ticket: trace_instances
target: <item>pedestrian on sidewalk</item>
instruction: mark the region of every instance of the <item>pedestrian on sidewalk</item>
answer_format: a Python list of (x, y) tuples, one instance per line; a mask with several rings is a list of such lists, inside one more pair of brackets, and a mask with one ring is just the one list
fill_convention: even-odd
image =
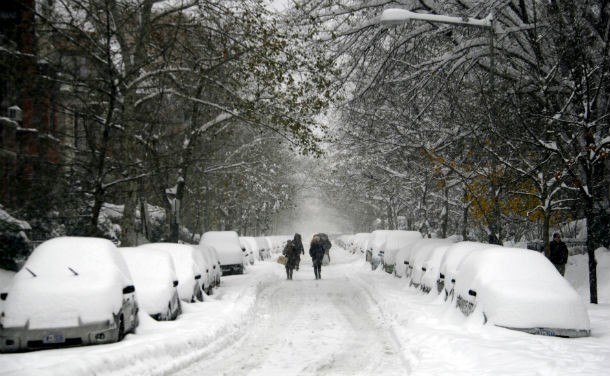
[(319, 235), (315, 234), (310, 244), (309, 254), (312, 259), (316, 280), (321, 279), (321, 271), (322, 261), (325, 254), (325, 250), (324, 245)]

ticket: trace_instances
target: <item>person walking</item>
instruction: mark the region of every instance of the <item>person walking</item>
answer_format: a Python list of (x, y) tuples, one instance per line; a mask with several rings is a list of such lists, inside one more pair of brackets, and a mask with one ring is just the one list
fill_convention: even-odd
[(309, 254), (312, 259), (314, 270), (314, 272), (316, 279), (321, 279), (321, 270), (322, 262), (325, 252), (324, 244), (323, 243), (318, 235), (314, 235), (314, 236), (310, 244)]
[(555, 266), (561, 275), (564, 276), (565, 272), (565, 268), (568, 258), (568, 250), (566, 244), (562, 241), (559, 233), (553, 233), (553, 239), (550, 243), (550, 260)]
[(302, 242), (301, 236), (299, 233), (295, 233), (294, 237), (292, 241), (296, 251), (296, 263), (295, 268), (298, 272), (299, 269), (300, 261), (300, 256), (305, 254), (304, 253), (304, 248)]
[(286, 268), (287, 280), (293, 280), (293, 271), (295, 267), (298, 253), (296, 249), (292, 240), (288, 240), (282, 252), (282, 253), (287, 259), (285, 267)]

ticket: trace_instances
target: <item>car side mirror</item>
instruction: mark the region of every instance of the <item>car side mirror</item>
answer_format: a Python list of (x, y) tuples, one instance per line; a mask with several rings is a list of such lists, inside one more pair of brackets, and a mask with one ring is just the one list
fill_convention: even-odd
[(402, 262), (406, 265), (409, 265), (409, 262), (407, 261)]
[(474, 297), (478, 296), (477, 295), (476, 291), (470, 289), (468, 292), (469, 295)]
[(8, 293), (6, 292), (2, 292), (4, 293), (0, 293), (0, 300), (5, 301), (8, 295)]
[(201, 275), (200, 274), (195, 276), (195, 280), (197, 280), (201, 279)]
[(422, 267), (422, 269), (421, 267), (422, 271), (426, 272), (425, 271), (427, 270), (426, 267)]
[(179, 282), (180, 281), (176, 280), (174, 281), (173, 282), (173, 287), (177, 287), (179, 283)]
[(135, 292), (135, 286), (131, 285), (130, 285), (123, 288), (123, 294), (129, 294)]

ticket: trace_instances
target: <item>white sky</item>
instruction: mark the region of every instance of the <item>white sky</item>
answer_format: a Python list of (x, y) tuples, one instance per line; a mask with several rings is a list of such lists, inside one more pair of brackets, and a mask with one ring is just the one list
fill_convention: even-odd
[[(353, 255), (335, 246), (331, 250), (332, 264), (322, 269), (322, 280), (315, 281), (309, 257), (305, 257), (293, 281), (286, 281), (283, 267), (272, 261), (259, 262), (248, 268), (245, 275), (223, 277), (221, 286), (207, 301), (184, 305), (184, 314), (174, 322), (156, 322), (143, 315), (137, 333), (116, 344), (0, 355), (0, 375), (107, 375), (194, 375), (209, 374), (252, 375), (390, 375), (399, 374), (424, 375), (607, 375), (610, 362), (610, 253), (600, 255), (598, 268), (600, 305), (585, 304), (591, 321), (592, 337), (577, 339), (566, 339), (531, 335), (483, 324), (474, 316), (465, 319), (460, 312), (433, 295), (426, 295), (408, 285), (404, 279), (396, 278), (382, 271), (372, 271), (360, 255)], [(586, 302), (588, 291), (586, 280), (586, 255), (570, 256), (566, 276)], [(0, 281), (6, 281), (6, 273), (0, 273)]]

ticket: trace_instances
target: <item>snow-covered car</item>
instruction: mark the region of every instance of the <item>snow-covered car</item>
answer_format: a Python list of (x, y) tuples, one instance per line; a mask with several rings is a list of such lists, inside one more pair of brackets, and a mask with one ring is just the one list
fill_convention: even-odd
[(271, 251), (269, 245), (267, 241), (264, 237), (255, 237), (255, 238), (257, 245), (258, 253), (257, 255), (260, 261), (263, 261), (268, 259), (271, 258)]
[(470, 253), (479, 250), (483, 250), (494, 247), (501, 248), (501, 246), (485, 243), (467, 241), (463, 241), (454, 244), (449, 247), (443, 256), (439, 269), (439, 274), (437, 282), (438, 287), (441, 291), (442, 295), (444, 290), (444, 296), (445, 300), (454, 298), (453, 290), (456, 279), (456, 274), (460, 264), (465, 257)]
[(179, 282), (177, 278), (173, 261), (170, 255), (166, 252), (154, 249), (147, 249), (136, 247), (121, 247), (119, 250), (125, 261), (130, 271), (136, 288), (138, 301), (141, 309), (148, 314), (155, 320), (174, 320), (181, 312), (180, 298), (178, 291), (178, 286)]
[(422, 266), (422, 274), (419, 287), (424, 293), (433, 293), (436, 295), (440, 294), (442, 290), (442, 286), (438, 283), (439, 279), (439, 271), (441, 262), (444, 255), (453, 243), (448, 243), (446, 244), (442, 244), (435, 246), (428, 256), (428, 257), (424, 262)]
[(134, 285), (128, 268), (114, 244), (107, 239), (78, 237), (59, 237), (44, 242), (33, 251), (20, 271), (16, 273), (6, 293), (2, 293), (3, 310), (0, 316), (0, 351), (10, 352), (82, 345), (100, 344), (120, 341), (127, 333), (134, 332), (139, 324), (138, 317), (139, 308)]
[(237, 274), (243, 274), (244, 270), (244, 261), (238, 235), (235, 231), (208, 231), (203, 234), (200, 241), (200, 244), (206, 244), (215, 248), (218, 254), (222, 271), (222, 275)]
[(371, 238), (367, 245), (366, 252), (366, 261), (370, 263), (373, 270), (374, 270), (379, 266), (384, 255), (384, 249), (387, 237), (393, 230), (376, 230), (371, 233)]
[(170, 255), (174, 264), (179, 283), (178, 288), (179, 295), (181, 300), (187, 302), (203, 301), (203, 292), (205, 288), (202, 276), (201, 264), (198, 260), (203, 257), (200, 252), (191, 245), (174, 243), (150, 243), (141, 245), (137, 248), (154, 249), (164, 251)]
[(253, 265), (255, 261), (255, 255), (257, 248), (255, 239), (252, 237), (240, 237), (239, 239), (242, 250), (242, 254), (244, 258), (244, 262), (247, 264)]
[(220, 285), (220, 280), (222, 273), (218, 254), (214, 247), (210, 246), (206, 244), (200, 244), (196, 247), (200, 252), (206, 261), (207, 266), (210, 280), (210, 285), (209, 290), (206, 291), (208, 295), (213, 295), (213, 288)]
[(459, 269), (455, 287), (455, 304), (466, 316), (479, 311), (483, 320), (497, 326), (534, 334), (563, 337), (581, 337), (590, 336), (590, 323), (586, 308), (581, 298), (568, 281), (559, 274), (553, 264), (542, 253), (524, 249), (501, 248), (490, 251), (473, 252), (464, 259)]
[(401, 247), (407, 246), (408, 244), (417, 242), (422, 239), (421, 233), (417, 231), (395, 230), (387, 234), (386, 240), (383, 251), (382, 265), (384, 270), (389, 273), (393, 273), (396, 263), (396, 255)]
[(448, 246), (454, 242), (450, 239), (434, 239), (426, 238), (418, 242), (416, 249), (413, 250), (409, 259), (409, 269), (407, 273), (410, 285), (417, 287), (420, 287), (421, 280), (424, 274), (427, 270), (427, 262), (437, 247), (441, 247)]
[(413, 252), (418, 248), (419, 244), (428, 240), (427, 238), (423, 238), (414, 242), (407, 242), (400, 245), (395, 255), (395, 260), (394, 275), (400, 278), (408, 276), (409, 268), (409, 263)]

